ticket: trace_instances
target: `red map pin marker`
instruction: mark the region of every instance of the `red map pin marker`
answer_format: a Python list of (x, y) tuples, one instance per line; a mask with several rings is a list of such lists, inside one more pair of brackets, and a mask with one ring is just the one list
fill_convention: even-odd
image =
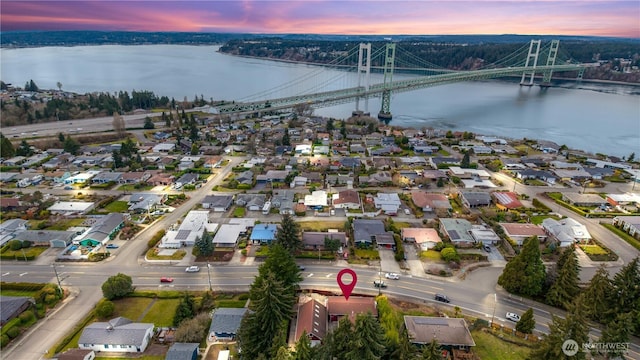
[[(337, 282), (342, 291), (347, 301), (355, 286), (357, 281), (357, 275), (353, 270), (349, 269), (343, 269), (338, 273), (337, 278)], [(351, 275), (352, 281), (349, 283), (344, 283), (342, 279), (345, 274)]]

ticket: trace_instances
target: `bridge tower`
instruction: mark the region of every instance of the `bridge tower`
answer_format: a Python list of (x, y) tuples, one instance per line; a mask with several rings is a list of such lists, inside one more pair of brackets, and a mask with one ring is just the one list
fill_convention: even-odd
[(391, 85), (394, 68), (395, 54), (396, 43), (388, 43), (386, 46), (386, 50), (384, 68), (383, 92), (382, 93), (381, 109), (378, 115), (379, 120), (388, 122), (393, 118), (390, 112), (391, 92)]
[[(549, 51), (546, 64), (547, 66), (551, 66), (555, 65), (557, 55), (559, 46), (559, 40), (552, 40)], [(551, 79), (553, 70), (549, 70), (544, 72), (543, 76), (543, 80), (540, 86), (542, 87), (546, 87), (550, 86)]]
[[(370, 83), (370, 74), (371, 52), (371, 43), (363, 44), (365, 43), (359, 43), (358, 64), (358, 91), (360, 91), (360, 87), (364, 84), (364, 91), (367, 92), (369, 91)], [(360, 97), (359, 95), (356, 99), (356, 108), (353, 114), (355, 116), (364, 114), (369, 117), (368, 100), (368, 96), (364, 96), (364, 113), (360, 111), (359, 105)]]
[[(525, 66), (526, 69), (530, 66), (530, 62), (532, 62), (532, 69), (530, 72), (526, 71), (523, 72), (522, 77), (520, 84), (522, 86), (532, 86), (533, 84), (535, 73), (535, 67), (536, 69), (540, 48), (541, 40), (531, 40), (528, 54)], [(526, 78), (529, 74), (530, 77), (529, 82), (525, 82)]]

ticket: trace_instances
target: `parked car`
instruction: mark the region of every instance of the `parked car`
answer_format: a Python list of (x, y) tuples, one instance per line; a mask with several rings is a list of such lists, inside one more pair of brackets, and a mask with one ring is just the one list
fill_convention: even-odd
[(115, 249), (119, 248), (119, 246), (115, 244), (107, 244), (106, 247), (106, 249)]
[(186, 268), (185, 272), (199, 272), (200, 270), (201, 269), (197, 266), (190, 266)]
[(399, 274), (395, 273), (386, 273), (385, 276), (385, 278), (395, 280), (399, 280), (400, 277)]
[(379, 288), (386, 288), (387, 286), (385, 282), (380, 280), (376, 280), (372, 283), (374, 283), (374, 287)]
[(73, 187), (71, 186), (66, 186), (65, 185), (64, 190), (73, 190)]
[(298, 265), (298, 269), (301, 271), (304, 271), (305, 270), (305, 266), (303, 265)]
[(516, 322), (520, 321), (520, 316), (516, 314), (511, 312), (507, 312), (506, 314), (506, 318), (511, 321)]
[(491, 252), (491, 250), (490, 246), (485, 244), (484, 246), (483, 244), (483, 247), (484, 251), (489, 252)]
[(161, 283), (169, 283), (173, 282), (173, 278), (169, 277), (161, 277), (160, 280)]
[(434, 299), (441, 302), (450, 303), (450, 299), (445, 295), (441, 294), (435, 294), (435, 295)]

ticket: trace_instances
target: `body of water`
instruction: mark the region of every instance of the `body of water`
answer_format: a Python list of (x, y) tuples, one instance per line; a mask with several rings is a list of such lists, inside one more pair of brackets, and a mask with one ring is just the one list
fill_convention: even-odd
[[(110, 45), (104, 46), (51, 47), (0, 50), (0, 80), (21, 87), (32, 78), (40, 88), (56, 89), (57, 82), (62, 83), (62, 89), (79, 93), (102, 91), (110, 92), (140, 90), (149, 90), (160, 96), (164, 95), (180, 100), (203, 96), (206, 100), (244, 100), (294, 95), (298, 91), (320, 91), (355, 85), (355, 73), (323, 69), (322, 76), (312, 77), (322, 69), (316, 66), (235, 57), (217, 53), (218, 46), (152, 45), (130, 46)], [(467, 131), (510, 138), (529, 138), (550, 140), (573, 148), (619, 156), (626, 156), (633, 152), (640, 155), (640, 99), (637, 88), (613, 85), (564, 83), (561, 87), (542, 89), (538, 87), (520, 87), (517, 83), (506, 81), (484, 81), (451, 84), (392, 95), (391, 111), (393, 115), (392, 125), (421, 128), (426, 127), (458, 131)], [(315, 110), (316, 114), (338, 118), (347, 118), (355, 107), (353, 103)], [(369, 111), (375, 116), (380, 108), (380, 99), (369, 99)], [(282, 84), (289, 84), (277, 92), (269, 91)], [(380, 82), (380, 75), (376, 74), (372, 76), (372, 83)], [(328, 79), (336, 79), (327, 87), (323, 87)], [(394, 75), (396, 80), (404, 75)], [(263, 96), (254, 96), (264, 91)]]

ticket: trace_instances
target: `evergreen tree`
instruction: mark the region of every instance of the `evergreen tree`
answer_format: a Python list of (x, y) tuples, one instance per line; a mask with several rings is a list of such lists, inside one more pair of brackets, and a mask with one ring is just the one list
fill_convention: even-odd
[(612, 281), (613, 290), (609, 295), (609, 302), (610, 310), (608, 318), (613, 319), (618, 315), (623, 313), (630, 312), (633, 320), (634, 318), (634, 334), (640, 333), (640, 270), (639, 265), (640, 259), (636, 258), (623, 267), (614, 277)]
[(274, 274), (276, 278), (280, 280), (286, 289), (291, 292), (291, 296), (294, 296), (298, 284), (302, 279), (300, 275), (300, 270), (295, 262), (294, 256), (281, 246), (278, 242), (270, 246), (269, 255), (263, 264), (258, 269), (260, 276), (266, 277), (268, 273)]
[(27, 157), (32, 155), (33, 154), (33, 150), (32, 150), (30, 145), (28, 144), (26, 140), (22, 140), (19, 146), (15, 151), (15, 155)]
[(70, 154), (75, 155), (76, 155), (80, 148), (80, 144), (71, 137), (67, 136), (64, 141), (63, 146), (64, 151)]
[(314, 354), (309, 337), (305, 330), (300, 337), (296, 343), (294, 356), (294, 360), (314, 360)]
[(347, 352), (352, 348), (351, 343), (355, 336), (353, 326), (348, 317), (344, 317), (338, 321), (338, 326), (323, 339), (322, 345), (318, 347), (318, 352), (317, 359), (322, 360), (349, 360), (354, 359), (347, 356)]
[(329, 118), (326, 123), (326, 130), (329, 134), (330, 133), (334, 130), (334, 120), (333, 118)]
[(504, 269), (498, 280), (498, 284), (508, 291), (512, 293), (528, 296), (535, 296), (541, 292), (546, 278), (545, 268), (540, 256), (539, 243), (537, 236), (533, 236), (525, 241), (522, 251), (507, 264)]
[[(582, 350), (582, 345), (588, 342), (588, 336), (589, 328), (585, 314), (585, 306), (583, 296), (578, 296), (575, 301), (569, 308), (569, 312), (565, 319), (552, 315), (552, 322), (549, 326), (549, 333), (543, 336), (543, 340), (539, 343), (539, 347), (530, 353), (530, 359), (535, 360), (553, 360), (557, 359), (574, 360), (582, 360), (586, 359), (586, 355)], [(566, 340), (574, 340), (578, 345), (578, 351), (575, 355), (569, 356), (564, 352), (563, 345)]]
[(586, 306), (586, 314), (588, 318), (601, 322), (603, 322), (606, 317), (610, 307), (609, 299), (608, 298), (613, 292), (613, 287), (609, 278), (609, 274), (604, 265), (601, 265), (596, 272), (590, 281), (589, 284), (582, 294), (584, 298)]
[(553, 283), (546, 296), (546, 302), (553, 306), (561, 307), (566, 309), (567, 305), (571, 303), (580, 292), (580, 288), (578, 284), (580, 268), (574, 246), (568, 246), (562, 253), (557, 264), (557, 275)]
[(298, 250), (302, 248), (302, 242), (300, 234), (300, 225), (295, 221), (291, 215), (285, 214), (282, 219), (280, 226), (276, 234), (276, 242), (277, 242), (290, 252), (293, 253)]
[(15, 150), (10, 140), (0, 133), (0, 157), (6, 158), (10, 158), (14, 156), (15, 154)]
[(287, 130), (285, 128), (284, 136), (283, 134), (282, 141), (282, 145), (289, 146), (291, 145), (290, 138), (290, 137)]
[(522, 333), (531, 334), (535, 327), (535, 320), (532, 307), (528, 309), (528, 310), (524, 312), (520, 319), (515, 326), (516, 330)]
[(420, 360), (440, 360), (444, 359), (442, 354), (442, 350), (435, 337), (434, 337), (428, 345), (424, 347), (420, 356)]
[(161, 117), (162, 122), (165, 124), (165, 127), (170, 128), (171, 126), (171, 117), (166, 115), (166, 114), (163, 110)]
[(173, 325), (178, 326), (185, 320), (193, 318), (195, 315), (195, 304), (192, 297), (189, 292), (185, 292), (185, 294), (178, 305), (173, 319)]
[(58, 138), (60, 142), (64, 142), (65, 141), (65, 137), (63, 133), (59, 132), (61, 133), (58, 133)]
[(112, 152), (113, 164), (113, 168), (114, 170), (120, 168), (124, 166), (124, 165), (120, 152), (114, 149)]
[(354, 327), (354, 338), (352, 339), (350, 348), (346, 355), (348, 359), (371, 360), (381, 359), (385, 351), (385, 338), (384, 331), (377, 320), (369, 313), (365, 314), (357, 314)]
[(287, 347), (285, 346), (280, 346), (277, 351), (274, 357), (272, 358), (275, 360), (290, 360), (293, 358), (292, 357)]
[(269, 272), (265, 274), (258, 274), (250, 288), (250, 307), (252, 313), (244, 317), (238, 332), (238, 339), (244, 356), (248, 359), (257, 359), (261, 353), (270, 353), (275, 339), (284, 328), (292, 313), (292, 308), (295, 301), (295, 294), (284, 286), (282, 281), (278, 280), (273, 273)]
[(204, 256), (208, 256), (212, 255), (215, 249), (214, 245), (212, 241), (212, 237), (205, 228), (202, 235), (196, 239), (195, 243), (195, 247), (196, 247), (199, 255)]
[[(147, 116), (145, 119), (143, 127), (145, 129), (154, 129), (155, 127), (155, 126), (151, 118)], [(163, 113), (164, 115), (164, 112)]]
[[(600, 343), (629, 343), (633, 327), (633, 320), (631, 312), (627, 313), (621, 313), (613, 320), (608, 323), (606, 329), (602, 332), (602, 336), (599, 340)], [(621, 357), (626, 352), (622, 349), (607, 349), (608, 353), (602, 354), (608, 358), (614, 358)]]
[(635, 158), (635, 152), (632, 152), (627, 158), (627, 162), (634, 162)]
[(469, 168), (470, 166), (470, 156), (469, 151), (466, 151), (464, 154), (462, 161), (461, 159), (461, 163), (460, 167), (463, 168)]
[(396, 360), (414, 360), (417, 354), (417, 350), (415, 346), (411, 343), (408, 335), (406, 329), (404, 326), (399, 330), (398, 343), (394, 344), (390, 340), (388, 331), (386, 335), (387, 345), (387, 353), (391, 353), (390, 354), (389, 358)]

